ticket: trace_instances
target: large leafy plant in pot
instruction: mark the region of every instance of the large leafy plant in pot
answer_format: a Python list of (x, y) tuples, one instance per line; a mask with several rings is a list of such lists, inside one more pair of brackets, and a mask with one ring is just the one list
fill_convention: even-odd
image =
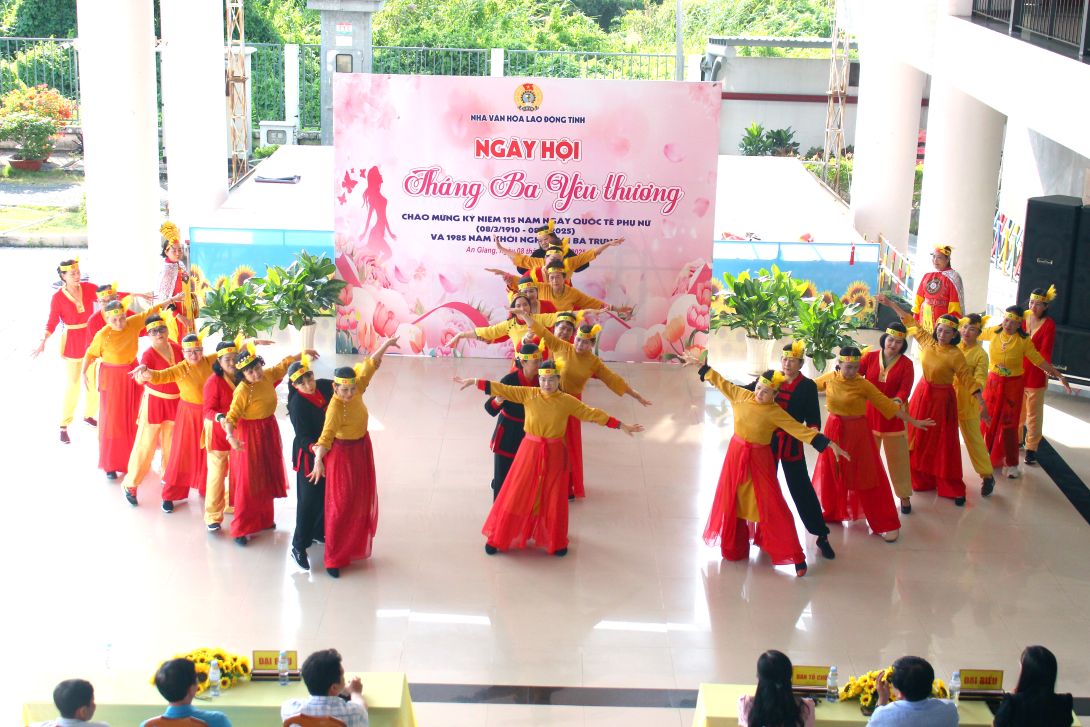
[(820, 298), (800, 300), (796, 302), (796, 320), (792, 326), (794, 338), (805, 342), (805, 354), (811, 358), (816, 372), (823, 372), (828, 362), (834, 358), (838, 349), (845, 346), (857, 346), (856, 342), (849, 334), (858, 327), (852, 317), (862, 308), (859, 304), (845, 304), (842, 300), (834, 298), (830, 301), (824, 300)]
[(327, 256), (315, 256), (302, 251), (296, 255), (296, 260), (286, 267), (274, 266), (267, 267), (265, 277), (251, 279), (277, 318), (281, 328), (294, 327), (302, 332), (304, 348), (313, 348), (314, 323), (319, 316), (331, 314), (341, 292), (347, 283), (333, 277), (336, 270), (335, 263)]
[(719, 296), (718, 310), (709, 323), (713, 331), (720, 328), (743, 329), (746, 335), (748, 364), (752, 373), (762, 373), (767, 367), (773, 346), (794, 323), (796, 306), (807, 286), (806, 282), (795, 280), (790, 273), (782, 271), (774, 265), (769, 269), (760, 269), (755, 276), (745, 270), (736, 277), (727, 272), (723, 274), (724, 287)]
[(219, 288), (209, 289), (201, 306), (198, 319), (203, 330), (208, 333), (220, 333), (225, 340), (234, 338), (240, 333), (248, 337), (257, 336), (260, 331), (268, 330), (277, 319), (266, 303), (260, 300), (257, 288), (249, 280), (241, 286), (225, 285)]

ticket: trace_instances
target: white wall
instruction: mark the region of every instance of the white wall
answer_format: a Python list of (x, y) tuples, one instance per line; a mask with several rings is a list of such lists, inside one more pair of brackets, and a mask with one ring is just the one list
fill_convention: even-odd
[[(738, 154), (738, 144), (744, 134), (745, 128), (755, 121), (768, 129), (793, 128), (802, 154), (811, 146), (823, 147), (826, 112), (826, 103), (724, 100), (721, 108), (720, 135), (720, 154)], [(828, 89), (830, 61), (825, 59), (766, 58), (761, 57), (726, 57), (720, 76), (724, 92), (825, 95)], [(845, 118), (845, 132), (846, 144), (853, 144), (855, 124), (855, 104), (847, 104)]]

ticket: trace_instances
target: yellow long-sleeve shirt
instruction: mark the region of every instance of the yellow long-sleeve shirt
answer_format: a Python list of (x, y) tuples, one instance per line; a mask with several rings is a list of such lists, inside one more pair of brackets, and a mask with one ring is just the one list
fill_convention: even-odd
[(142, 314), (126, 317), (122, 330), (116, 330), (108, 324), (96, 333), (84, 357), (84, 368), (100, 357), (106, 364), (125, 365), (136, 360), (139, 347), (139, 339), (146, 318), (161, 310), (162, 304), (156, 304)]
[(192, 364), (184, 360), (166, 369), (160, 370), (149, 369), (147, 373), (151, 374), (150, 382), (154, 384), (177, 383), (181, 400), (192, 404), (203, 405), (204, 397), (204, 386), (207, 380), (213, 373), (212, 365), (216, 362), (217, 358), (216, 354), (207, 354), (199, 362)]
[(327, 407), (323, 429), (317, 442), (319, 446), (329, 449), (332, 445), (334, 439), (347, 440), (363, 439), (367, 432), (369, 415), (362, 397), (379, 366), (375, 359), (369, 358), (354, 366), (356, 377), (356, 387), (353, 396), (346, 401), (334, 395)]
[(996, 327), (990, 327), (981, 332), (979, 341), (990, 341), (988, 351), (990, 372), (1005, 377), (1015, 377), (1023, 375), (1023, 358), (1028, 359), (1033, 363), (1039, 366), (1044, 362), (1044, 358), (1037, 349), (1030, 337), (1019, 333), (1009, 334)]
[(275, 388), (278, 382), (283, 379), (290, 364), (299, 358), (297, 356), (289, 356), (273, 367), (265, 367), (262, 379), (254, 383), (247, 381), (244, 374), (240, 373), (238, 382), (234, 390), (231, 406), (226, 416), (228, 422), (234, 426), (242, 419), (255, 420), (265, 419), (275, 414), (277, 399)]
[[(565, 257), (563, 261), (566, 281), (571, 282), (574, 271), (596, 259), (603, 252), (604, 247), (594, 247), (570, 257)], [(546, 258), (522, 254), (517, 254), (512, 257), (513, 263), (519, 268), (530, 270), (540, 267), (544, 267), (546, 263)]]
[[(494, 341), (505, 336), (509, 337), (513, 345), (518, 346), (530, 330), (517, 317), (513, 317), (488, 327), (479, 327), (474, 329), (474, 333), (479, 339), (487, 341)], [(535, 320), (550, 328), (556, 324), (556, 313), (539, 313), (532, 315)]]
[[(919, 344), (921, 353), (920, 361), (924, 377), (929, 383), (944, 386), (954, 384), (956, 378), (960, 384), (973, 387), (972, 371), (966, 363), (963, 352), (955, 345), (943, 345), (929, 332), (921, 327), (915, 326), (915, 321), (910, 315), (902, 317), (905, 324)], [(971, 395), (977, 389), (971, 388), (969, 392)]]
[(553, 439), (564, 437), (569, 416), (617, 429), (619, 422), (601, 410), (588, 406), (569, 394), (559, 391), (548, 395), (538, 387), (510, 386), (491, 381), (479, 381), (479, 387), (491, 396), (496, 396), (524, 406), (525, 410), (524, 430), (528, 434)]
[(587, 381), (593, 377), (600, 379), (612, 391), (619, 396), (623, 396), (629, 389), (627, 382), (620, 376), (614, 372), (591, 351), (577, 353), (573, 344), (558, 338), (537, 321), (533, 319), (530, 323), (530, 330), (543, 339), (552, 357), (560, 363), (561, 388), (566, 392), (575, 396), (581, 396)]
[(606, 303), (584, 293), (576, 288), (566, 285), (560, 295), (555, 295), (549, 284), (537, 283), (540, 300), (552, 302), (558, 311), (565, 311), (583, 309), (600, 309), (606, 307)]
[(701, 368), (703, 380), (711, 384), (731, 401), (734, 414), (734, 433), (751, 444), (764, 445), (770, 444), (773, 433), (780, 428), (789, 435), (806, 443), (812, 443), (817, 437), (822, 436), (819, 430), (811, 428), (795, 419), (773, 401), (763, 404), (757, 401), (755, 393), (727, 381), (716, 370)]
[[(989, 365), (987, 352), (978, 343), (970, 347), (963, 342), (958, 345), (965, 358), (966, 363), (972, 373), (973, 384), (977, 390), (983, 389), (986, 384)], [(959, 418), (970, 418), (979, 413), (979, 405), (972, 395), (974, 391), (958, 382), (957, 395)]]
[(873, 384), (860, 376), (856, 376), (851, 379), (845, 379), (838, 371), (832, 371), (815, 379), (818, 390), (826, 393), (826, 406), (829, 413), (841, 416), (865, 416), (867, 402), (871, 403), (884, 417), (891, 418), (900, 411), (900, 406), (895, 402), (881, 393)]

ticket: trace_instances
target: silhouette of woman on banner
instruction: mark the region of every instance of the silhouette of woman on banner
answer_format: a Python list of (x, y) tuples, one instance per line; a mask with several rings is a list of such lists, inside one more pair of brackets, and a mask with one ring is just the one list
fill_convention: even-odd
[[(388, 259), (392, 256), (390, 247), (386, 241), (386, 234), (392, 240), (398, 239), (390, 228), (387, 216), (387, 200), (381, 192), (382, 177), (378, 167), (374, 166), (368, 169), (366, 176), (366, 186), (363, 196), (363, 204), (367, 212), (362, 239), (366, 239), (365, 248), (381, 260)], [(372, 217), (376, 218), (372, 227)]]

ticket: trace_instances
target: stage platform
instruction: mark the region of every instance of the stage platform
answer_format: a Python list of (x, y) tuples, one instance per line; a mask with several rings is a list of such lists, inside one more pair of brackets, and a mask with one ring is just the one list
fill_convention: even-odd
[[(54, 345), (34, 363), (25, 356), (42, 323), (36, 315), (6, 317), (1, 355), (8, 377), (3, 436), (8, 448), (4, 531), (13, 545), (8, 557), (7, 659), (0, 720), (15, 725), (23, 699), (39, 697), (64, 677), (106, 678), (120, 670), (150, 677), (159, 661), (192, 647), (219, 646), (232, 650), (338, 647), (351, 670), (405, 671), (411, 684), (441, 683), (473, 703), (416, 703), (420, 725), (689, 725), (693, 710), (678, 706), (639, 707), (636, 689), (695, 690), (700, 682), (752, 683), (758, 653), (776, 647), (803, 664), (836, 664), (844, 678), (910, 653), (928, 656), (944, 679), (956, 667), (1001, 667), (1013, 687), (1020, 652), (1027, 643), (1047, 644), (1060, 658), (1059, 689), (1087, 697), (1090, 663), (1081, 634), (1090, 631), (1090, 527), (1040, 467), (1016, 481), (1000, 480), (994, 496), (982, 502), (975, 477), (968, 474), (969, 502), (962, 510), (929, 494), (918, 495), (896, 545), (868, 534), (864, 525), (833, 526), (836, 561), (821, 561), (810, 536), (803, 541), (811, 569), (802, 580), (753, 550), (749, 562), (727, 563), (700, 539), (731, 430), (730, 407), (689, 369), (657, 364), (617, 364), (616, 369), (655, 404), (647, 409), (591, 383), (585, 401), (648, 428), (635, 438), (591, 425), (583, 429), (588, 497), (571, 506), (571, 553), (561, 560), (537, 550), (487, 557), (479, 530), (491, 503), (489, 439), (494, 422), (483, 410), (483, 394), (459, 391), (452, 376), (502, 376), (506, 361), (388, 357), (366, 394), (377, 461), (380, 513), (373, 558), (330, 579), (321, 567), (322, 545), (310, 548), (314, 571), (300, 572), (288, 555), (295, 512), (294, 492), (276, 504), (277, 527), (243, 548), (205, 530), (196, 496), (168, 515), (160, 512), (157, 469), (146, 479), (134, 509), (98, 470), (94, 430), (76, 420), (68, 447), (55, 441), (61, 367)], [(1064, 398), (1060, 417), (1050, 395), (1045, 436), (1055, 436), (1075, 473), (1088, 482), (1088, 402)], [(3, 250), (0, 282), (13, 298), (43, 302), (42, 275), (26, 275), (55, 266), (57, 251)], [(606, 705), (554, 707), (488, 703), (491, 684), (548, 687), (528, 695), (564, 694), (557, 687), (602, 687)], [(316, 364), (320, 376), (353, 359), (328, 355)], [(266, 353), (271, 360), (295, 350), (285, 341)], [(286, 446), (292, 434), (281, 404), (280, 426)], [(713, 352), (730, 369), (731, 348)]]

